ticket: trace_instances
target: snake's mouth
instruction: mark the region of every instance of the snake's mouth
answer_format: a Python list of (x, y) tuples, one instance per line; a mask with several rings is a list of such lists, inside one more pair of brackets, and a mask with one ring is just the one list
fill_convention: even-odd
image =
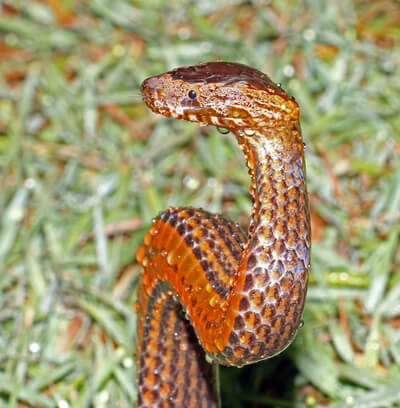
[[(183, 106), (179, 104), (172, 106), (169, 103), (165, 102), (157, 87), (148, 86), (147, 80), (143, 82), (141, 89), (143, 101), (153, 112), (167, 117), (199, 123), (202, 126), (212, 125), (223, 128), (242, 127), (250, 127), (257, 124), (250, 121), (249, 118), (240, 118), (232, 116), (222, 116), (212, 109), (198, 106)], [(254, 118), (257, 120), (260, 118)]]

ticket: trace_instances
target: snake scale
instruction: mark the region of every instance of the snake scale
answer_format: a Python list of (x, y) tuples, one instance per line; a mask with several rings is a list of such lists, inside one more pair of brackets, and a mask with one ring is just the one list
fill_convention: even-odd
[(203, 64), (180, 68), (146, 79), (141, 86), (143, 100), (152, 111), (170, 117), (226, 128), (234, 134), (246, 158), (252, 182), (250, 192), (254, 201), (247, 238), (236, 224), (220, 216), (199, 209), (170, 207), (157, 217), (137, 254), (137, 260), (143, 267), (138, 294), (138, 370), (139, 407), (162, 407), (209, 408), (218, 406), (218, 397), (212, 367), (205, 359), (224, 365), (241, 366), (274, 356), (290, 345), (300, 324), (306, 295), (310, 258), (310, 219), (305, 177), (304, 149), (299, 126), (299, 109), (295, 100), (260, 71), (241, 64), (226, 62), (211, 62)]

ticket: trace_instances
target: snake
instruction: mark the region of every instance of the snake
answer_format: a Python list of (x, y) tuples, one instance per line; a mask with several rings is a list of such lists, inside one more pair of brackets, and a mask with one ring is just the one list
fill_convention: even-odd
[(302, 321), (310, 264), (311, 237), (309, 204), (306, 185), (304, 149), (299, 122), (300, 111), (297, 102), (261, 71), (238, 63), (218, 61), (182, 67), (145, 79), (141, 86), (142, 99), (153, 112), (169, 117), (215, 126), (233, 133), (245, 157), (251, 181), (250, 193), (254, 202), (247, 236), (237, 224), (220, 215), (193, 208), (169, 207), (156, 217), (137, 253), (137, 262), (142, 265), (139, 279), (137, 301), (138, 323), (137, 378), (139, 407), (214, 408), (220, 404), (214, 367), (219, 364), (239, 367), (275, 356), (292, 342)]

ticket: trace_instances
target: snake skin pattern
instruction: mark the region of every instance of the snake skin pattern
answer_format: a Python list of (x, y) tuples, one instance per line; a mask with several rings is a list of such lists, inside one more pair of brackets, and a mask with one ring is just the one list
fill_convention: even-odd
[(218, 396), (211, 367), (204, 359), (225, 365), (241, 366), (274, 356), (291, 344), (300, 323), (306, 295), (310, 256), (310, 221), (305, 179), (304, 150), (298, 121), (299, 111), (297, 103), (263, 73), (244, 65), (225, 62), (212, 62), (195, 66), (180, 68), (145, 80), (141, 88), (144, 101), (155, 112), (167, 116), (226, 128), (234, 133), (245, 155), (252, 182), (250, 192), (254, 199), (253, 211), (247, 239), (235, 224), (218, 215), (191, 208), (168, 208), (156, 218), (136, 257), (144, 268), (138, 294), (139, 327), (138, 366), (139, 407), (218, 407)]

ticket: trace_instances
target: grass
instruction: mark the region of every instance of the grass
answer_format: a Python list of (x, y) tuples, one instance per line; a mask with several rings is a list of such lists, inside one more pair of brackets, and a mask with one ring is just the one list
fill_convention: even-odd
[(277, 358), (243, 369), (222, 369), (222, 396), (225, 407), (344, 407), (371, 408), (400, 406), (400, 115), (400, 2), (385, 0), (288, 1), (184, 0), (53, 0), (39, 1), (3, 0), (0, 17), (0, 143), (1, 205), (0, 244), (0, 407), (135, 407), (135, 316), (132, 309), (139, 269), (134, 256), (153, 217), (168, 205), (200, 207), (223, 214), (247, 227), (251, 203), (248, 191), (249, 180), (242, 157), (231, 135), (222, 135), (214, 128), (199, 129), (198, 125), (152, 116), (140, 100), (139, 85), (145, 77), (177, 66), (215, 59), (243, 62), (263, 70), (295, 96), (302, 109), (301, 123), (306, 146), (308, 182), (312, 208), (313, 238), (312, 275), (302, 329), (293, 345)]

